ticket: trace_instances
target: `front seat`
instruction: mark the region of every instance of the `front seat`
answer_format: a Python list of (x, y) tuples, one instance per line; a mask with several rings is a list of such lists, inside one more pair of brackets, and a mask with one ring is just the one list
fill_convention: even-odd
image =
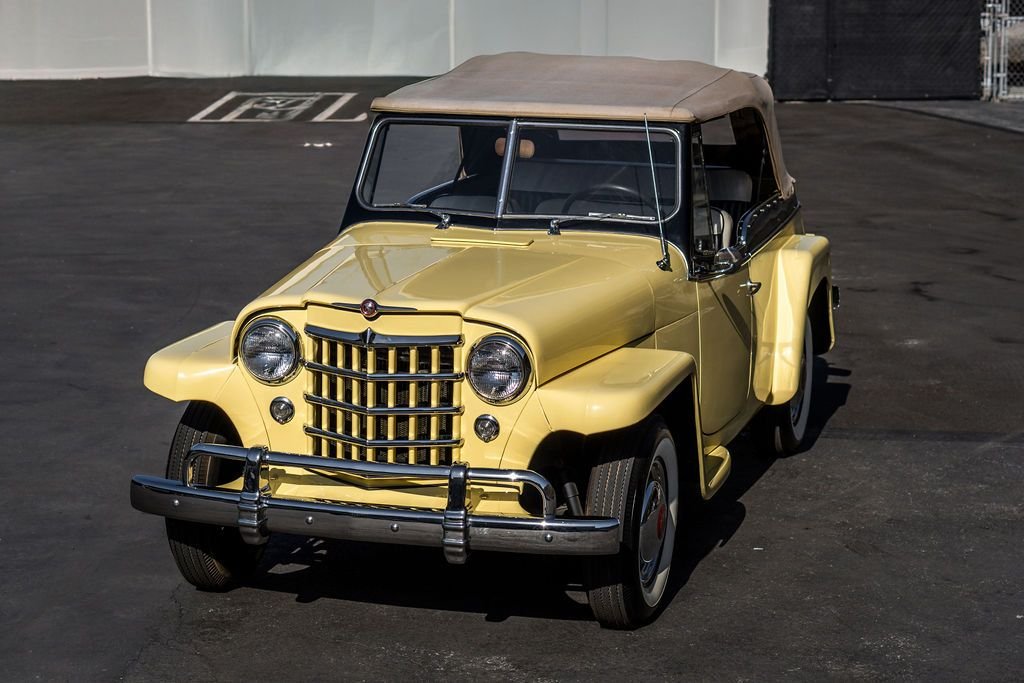
[(751, 207), (752, 193), (752, 180), (749, 174), (737, 169), (721, 167), (707, 167), (707, 176), (709, 201), (712, 206), (728, 213), (732, 218), (734, 225), (738, 225), (742, 216)]

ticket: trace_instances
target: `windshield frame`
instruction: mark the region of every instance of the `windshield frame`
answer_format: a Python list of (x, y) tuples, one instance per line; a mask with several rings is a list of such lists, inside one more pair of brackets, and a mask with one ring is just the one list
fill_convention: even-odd
[[(560, 214), (506, 213), (505, 208), (515, 160), (515, 155), (506, 154), (502, 162), (494, 212), (410, 206), (375, 205), (364, 200), (364, 187), (375, 156), (383, 153), (383, 131), (391, 124), (479, 125), (504, 126), (506, 131), (506, 150), (518, 149), (520, 128), (541, 128), (645, 132), (644, 124), (630, 121), (618, 122), (599, 122), (570, 119), (534, 119), (452, 116), (385, 115), (377, 118), (372, 125), (353, 188), (352, 197), (360, 208), (372, 215), (387, 214), (427, 214), (433, 218), (440, 213), (494, 221), (493, 229), (516, 229), (545, 227), (553, 220), (568, 218), (578, 219), (584, 224), (590, 216), (577, 214)], [(674, 159), (676, 166), (674, 185), (676, 200), (671, 212), (660, 217), (663, 224), (675, 219), (687, 205), (685, 201), (684, 149), (681, 130), (657, 122), (649, 127), (652, 133), (667, 134), (672, 137), (675, 147)], [(658, 226), (658, 217), (639, 220), (615, 216), (602, 219), (600, 223), (615, 223), (623, 227), (638, 228), (645, 232), (652, 226)], [(514, 225), (502, 225), (511, 221)]]

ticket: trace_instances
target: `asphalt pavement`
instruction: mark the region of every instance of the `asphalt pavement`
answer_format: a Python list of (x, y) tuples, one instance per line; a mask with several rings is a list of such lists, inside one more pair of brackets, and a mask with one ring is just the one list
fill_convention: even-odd
[(718, 497), (686, 523), (673, 570), (672, 602), (656, 623), (629, 634), (602, 630), (590, 619), (573, 561), (476, 554), (465, 567), (447, 567), (439, 551), (275, 538), (261, 575), (226, 595), (199, 592), (182, 582), (166, 546), (162, 521), (131, 509), (127, 486), (132, 473), (160, 473), (182, 408), (144, 390), (141, 370), (153, 350), (227, 318), (337, 233), (368, 122), (185, 123), (230, 91), (359, 92), (338, 110), (338, 118), (358, 118), (371, 96), (400, 84), (398, 79), (121, 80), (73, 83), (0, 83), (0, 492), (0, 680), (236, 680), (411, 679), (524, 680), (1019, 679), (1024, 665), (1024, 279), (1019, 261), (1024, 247), (1024, 135), (897, 109), (855, 104), (789, 104), (778, 107), (784, 150), (810, 228), (832, 239), (834, 278), (843, 289), (836, 348), (820, 363), (823, 381), (815, 388), (814, 441), (808, 451), (773, 463), (757, 457), (742, 439), (734, 445), (735, 471)]

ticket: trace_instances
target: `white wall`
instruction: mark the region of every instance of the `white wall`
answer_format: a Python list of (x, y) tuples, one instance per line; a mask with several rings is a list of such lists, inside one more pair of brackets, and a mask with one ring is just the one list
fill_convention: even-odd
[(280, 75), (424, 75), (440, 73), (475, 55), (513, 50), (555, 53), (630, 55), (666, 59), (695, 59), (762, 74), (767, 66), (768, 0), (433, 0), (0, 0), (0, 78), (54, 78), (150, 74), (172, 76)]
[(146, 6), (145, 0), (91, 0), (84, 2), (69, 0), (0, 0), (0, 78), (34, 77), (67, 78), (140, 75), (148, 73)]
[(214, 75), (231, 76), (248, 74), (250, 70), (248, 6), (245, 0), (151, 0), (148, 4), (151, 30), (151, 60), (148, 71), (151, 75), (172, 76), (191, 76)]
[(252, 72), (256, 74), (325, 75), (435, 74), (449, 69), (449, 0), (288, 0), (251, 0), (252, 24)]

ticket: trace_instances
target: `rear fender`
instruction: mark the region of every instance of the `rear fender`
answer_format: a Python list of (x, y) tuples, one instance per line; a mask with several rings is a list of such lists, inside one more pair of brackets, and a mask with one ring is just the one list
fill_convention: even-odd
[[(764, 254), (764, 258), (753, 258), (750, 269), (750, 279), (764, 283), (763, 290), (768, 296), (754, 296), (757, 331), (752, 385), (755, 397), (761, 402), (770, 405), (783, 404), (794, 396), (799, 385), (800, 363), (804, 341), (805, 324), (812, 297), (822, 284), (830, 297), (831, 291), (830, 245), (826, 238), (814, 235), (795, 235), (788, 238), (780, 248)], [(829, 334), (834, 337), (830, 305), (827, 309)], [(827, 346), (831, 349), (831, 338)]]
[(218, 406), (231, 421), (245, 446), (267, 444), (269, 440), (260, 412), (241, 370), (234, 361), (230, 344), (233, 322), (225, 321), (168, 346), (152, 355), (145, 366), (144, 385), (156, 394), (174, 401), (204, 401)]

